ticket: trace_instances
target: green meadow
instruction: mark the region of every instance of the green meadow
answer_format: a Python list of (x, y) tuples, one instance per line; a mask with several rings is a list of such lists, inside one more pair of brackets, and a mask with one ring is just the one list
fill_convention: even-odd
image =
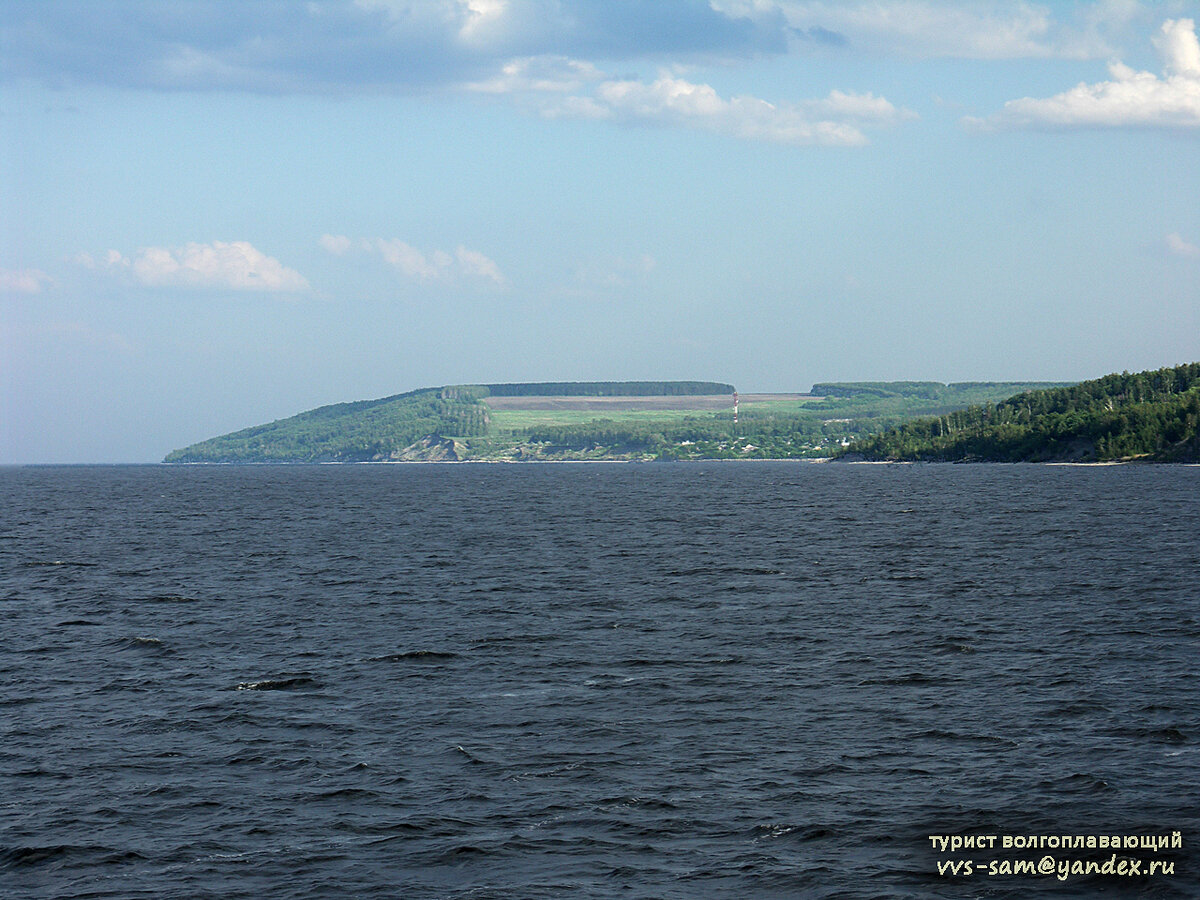
[(599, 421), (605, 421), (619, 424), (661, 422), (678, 422), (687, 418), (712, 419), (719, 415), (730, 416), (733, 407), (726, 411), (696, 410), (635, 410), (621, 409), (615, 408), (577, 409), (533, 409), (525, 410), (511, 409), (491, 410), (489, 414), (491, 427), (490, 434), (511, 434), (533, 428), (560, 426), (576, 426)]
[[(577, 426), (600, 421), (618, 424), (677, 423), (687, 419), (711, 420), (717, 418), (730, 419), (732, 412), (732, 402), (727, 408), (716, 410), (690, 409), (623, 409), (614, 403), (611, 408), (573, 409), (491, 409), (489, 415), (492, 435), (517, 433), (532, 428), (563, 426)], [(739, 406), (740, 415), (758, 418), (765, 416), (791, 416), (803, 413), (820, 398), (790, 398), (775, 400), (742, 401)]]

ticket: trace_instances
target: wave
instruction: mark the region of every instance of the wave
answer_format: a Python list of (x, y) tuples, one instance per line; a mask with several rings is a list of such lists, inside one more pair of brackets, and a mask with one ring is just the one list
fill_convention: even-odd
[(1176, 744), (1189, 742), (1189, 738), (1180, 728), (1173, 726), (1165, 726), (1161, 727), (1125, 727), (1113, 729), (1111, 733), (1123, 737), (1129, 737), (1134, 739)]
[(836, 837), (840, 830), (832, 826), (818, 825), (801, 825), (778, 823), (760, 823), (751, 830), (756, 840), (787, 837), (791, 839), (805, 842), (825, 838)]
[(314, 687), (320, 684), (311, 677), (303, 675), (295, 676), (246, 682), (241, 682), (236, 685), (235, 690), (274, 691), (288, 691), (306, 687)]
[(857, 683), (861, 686), (876, 685), (937, 685), (946, 683), (951, 680), (944, 677), (930, 675), (920, 672), (910, 672), (902, 675), (880, 678), (863, 679)]
[(366, 658), (366, 662), (402, 662), (406, 661), (419, 662), (431, 662), (458, 658), (458, 653), (446, 651), (420, 650), (414, 650)]
[(778, 575), (787, 574), (782, 570), (777, 568), (765, 566), (719, 566), (702, 566), (672, 569), (665, 572), (666, 577), (704, 577), (740, 575)]
[(48, 864), (60, 864), (71, 857), (89, 857), (105, 863), (140, 860), (146, 858), (135, 851), (99, 845), (83, 844), (51, 844), (38, 846), (21, 846), (0, 848), (0, 869), (35, 867)]
[(963, 742), (972, 742), (1013, 749), (1018, 749), (1020, 745), (1014, 740), (996, 735), (966, 733), (934, 728), (917, 733), (915, 737), (919, 739), (927, 739)]
[(161, 639), (152, 637), (135, 636), (119, 639), (115, 644), (124, 649), (129, 649), (152, 650), (167, 653), (171, 652)]

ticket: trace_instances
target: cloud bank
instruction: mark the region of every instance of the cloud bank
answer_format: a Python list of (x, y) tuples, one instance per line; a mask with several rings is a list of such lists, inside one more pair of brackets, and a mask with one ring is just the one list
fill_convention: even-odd
[(0, 7), (0, 79), (35, 79), (55, 85), (92, 84), (151, 90), (231, 90), (273, 93), (307, 93), (424, 89), (479, 84), (501, 77), (514, 60), (547, 57), (599, 60), (712, 61), (835, 48), (855, 53), (987, 59), (1044, 57), (1101, 58), (1113, 53), (1108, 35), (1123, 28), (1141, 9), (1135, 0), (1106, 0), (1082, 7), (1071, 24), (1056, 21), (1047, 5), (999, 0), (673, 0), (325, 0), (232, 3), (219, 0), (108, 0), (104, 3), (81, 3), (76, 0), (6, 0)]
[[(679, 77), (678, 70), (655, 78), (621, 74), (637, 67), (746, 60), (781, 54), (827, 53), (982, 59), (1047, 58), (1100, 58), (1113, 55), (1114, 40), (1148, 12), (1137, 0), (1100, 0), (1068, 10), (1030, 2), (991, 0), (614, 0), (312, 0), (302, 3), (132, 0), (80, 4), (77, 0), (8, 0), (0, 9), (0, 80), (32, 79), (55, 85), (96, 84), (128, 89), (294, 93), (462, 91), (514, 100), (548, 116), (578, 117), (696, 129), (743, 139), (801, 145), (854, 146), (866, 143), (868, 132), (912, 117), (876, 94), (835, 91), (823, 100), (774, 101), (738, 94), (721, 95), (709, 85)], [(1128, 124), (1193, 124), (1197, 114), (1193, 78), (1174, 69), (1163, 79), (1114, 64), (1111, 80), (1043, 100), (1014, 100), (992, 119), (971, 122), (988, 128)], [(1180, 19), (1177, 33), (1162, 36), (1159, 46), (1173, 62), (1185, 61), (1193, 46)]]
[(306, 291), (309, 287), (308, 280), (298, 272), (285, 266), (277, 260), (264, 254), (249, 243), (244, 241), (226, 242), (215, 241), (210, 244), (191, 243), (179, 248), (155, 247), (142, 248), (131, 259), (111, 249), (99, 264), (86, 254), (78, 260), (87, 267), (124, 271), (140, 285), (159, 288), (215, 288), (245, 291), (288, 292)]
[(713, 6), (729, 15), (745, 17), (765, 23), (772, 16), (782, 17), (791, 32), (793, 47), (802, 50), (815, 45), (837, 46), (859, 52), (926, 58), (1003, 59), (1030, 58), (1095, 58), (1112, 54), (1108, 35), (1123, 28), (1138, 12), (1137, 0), (1106, 0), (1084, 9), (1079, 22), (1057, 22), (1045, 5), (1003, 0), (874, 0), (823, 0), (713, 0)]
[[(547, 116), (588, 118), (697, 129), (744, 139), (800, 145), (849, 146), (865, 144), (870, 131), (913, 117), (877, 94), (834, 91), (822, 100), (777, 101), (736, 94), (723, 96), (708, 84), (684, 80), (675, 69), (656, 78), (622, 74), (640, 66), (725, 62), (792, 53), (978, 59), (1111, 57), (1133, 23), (1145, 21), (1149, 9), (1135, 0), (1105, 0), (1066, 7), (1006, 0), (614, 0), (312, 0), (302, 3), (132, 0), (80, 4), (77, 0), (9, 0), (0, 6), (0, 81), (32, 80), (56, 86), (83, 84), (158, 91), (235, 91), (284, 94), (461, 91), (515, 100)], [(1200, 121), (1195, 34), (1188, 18), (1169, 21), (1156, 41), (1167, 62), (1163, 78), (1113, 62), (1110, 79), (1044, 99), (1016, 99), (991, 118), (966, 122), (984, 128), (1158, 125), (1191, 127)]]
[(748, 18), (721, 12), (702, 0), (677, 0), (671, 3), (598, 0), (310, 0), (306, 3), (131, 0), (79, 4), (78, 0), (7, 0), (0, 8), (0, 78), (33, 78), (56, 85), (93, 84), (153, 90), (233, 90), (279, 93), (414, 89), (459, 85), (493, 78), (513, 59), (545, 55), (628, 60), (666, 55), (723, 59), (787, 51), (786, 25), (777, 17)]
[(1109, 66), (1110, 80), (1090, 84), (1082, 83), (1067, 91), (1045, 99), (1023, 98), (1007, 102), (1001, 111), (985, 119), (965, 119), (966, 125), (988, 129), (1100, 127), (1157, 127), (1190, 128), (1200, 127), (1200, 46), (1192, 19), (1166, 20), (1153, 41), (1163, 62), (1163, 76), (1133, 69), (1115, 60)]

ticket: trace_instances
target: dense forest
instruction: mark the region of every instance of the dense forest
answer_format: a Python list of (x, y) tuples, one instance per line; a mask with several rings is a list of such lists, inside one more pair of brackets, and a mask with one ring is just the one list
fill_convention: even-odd
[(1001, 402), (975, 405), (959, 411), (915, 420), (861, 440), (848, 447), (846, 453), (877, 460), (1100, 461), (1139, 459), (1158, 461), (1200, 461), (1200, 362), (1152, 371), (1114, 374), (1068, 387), (1026, 392)]
[(489, 423), (488, 411), (470, 386), (421, 390), (379, 399), (326, 406), (268, 424), (252, 427), (172, 452), (164, 461), (170, 463), (298, 463), (370, 461), (390, 458), (429, 434), (467, 436), (486, 434)]

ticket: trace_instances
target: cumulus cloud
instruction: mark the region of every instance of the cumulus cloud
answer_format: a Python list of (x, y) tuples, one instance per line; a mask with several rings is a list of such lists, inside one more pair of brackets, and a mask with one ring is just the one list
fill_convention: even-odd
[(1023, 98), (1007, 102), (1001, 111), (985, 119), (965, 119), (966, 125), (983, 128), (1158, 127), (1200, 128), (1200, 48), (1193, 19), (1166, 20), (1153, 41), (1162, 59), (1164, 76), (1137, 70), (1116, 61), (1109, 64), (1110, 80), (1092, 84), (1082, 83), (1067, 91), (1045, 99)]
[(574, 96), (545, 109), (548, 115), (564, 115), (684, 126), (740, 138), (800, 145), (850, 146), (868, 142), (862, 128), (888, 126), (915, 115), (897, 108), (880, 96), (833, 91), (825, 99), (788, 104), (775, 104), (747, 95), (723, 98), (708, 84), (697, 84), (665, 73), (652, 83), (616, 79), (601, 83), (592, 96)]
[(453, 252), (437, 249), (424, 251), (398, 238), (365, 238), (355, 242), (346, 237), (326, 235), (328, 242), (322, 237), (322, 245), (334, 255), (343, 255), (355, 246), (359, 251), (376, 255), (407, 278), (427, 282), (458, 282), (463, 280), (487, 282), (497, 286), (503, 286), (508, 283), (497, 263), (481, 252), (459, 245)]
[(1166, 236), (1165, 243), (1168, 251), (1174, 255), (1186, 258), (1195, 259), (1200, 259), (1200, 247), (1186, 240), (1178, 233), (1171, 233)]
[[(177, 248), (157, 247), (142, 248), (130, 259), (115, 250), (109, 250), (102, 264), (107, 268), (125, 271), (138, 283), (151, 287), (182, 288), (214, 288), (251, 291), (292, 292), (308, 290), (310, 284), (302, 275), (244, 241), (226, 242), (215, 241), (210, 244), (192, 243)], [(79, 259), (84, 266), (99, 267), (99, 263), (86, 254)]]
[(0, 268), (0, 293), (39, 294), (52, 283), (51, 277), (39, 269), (10, 269)]

